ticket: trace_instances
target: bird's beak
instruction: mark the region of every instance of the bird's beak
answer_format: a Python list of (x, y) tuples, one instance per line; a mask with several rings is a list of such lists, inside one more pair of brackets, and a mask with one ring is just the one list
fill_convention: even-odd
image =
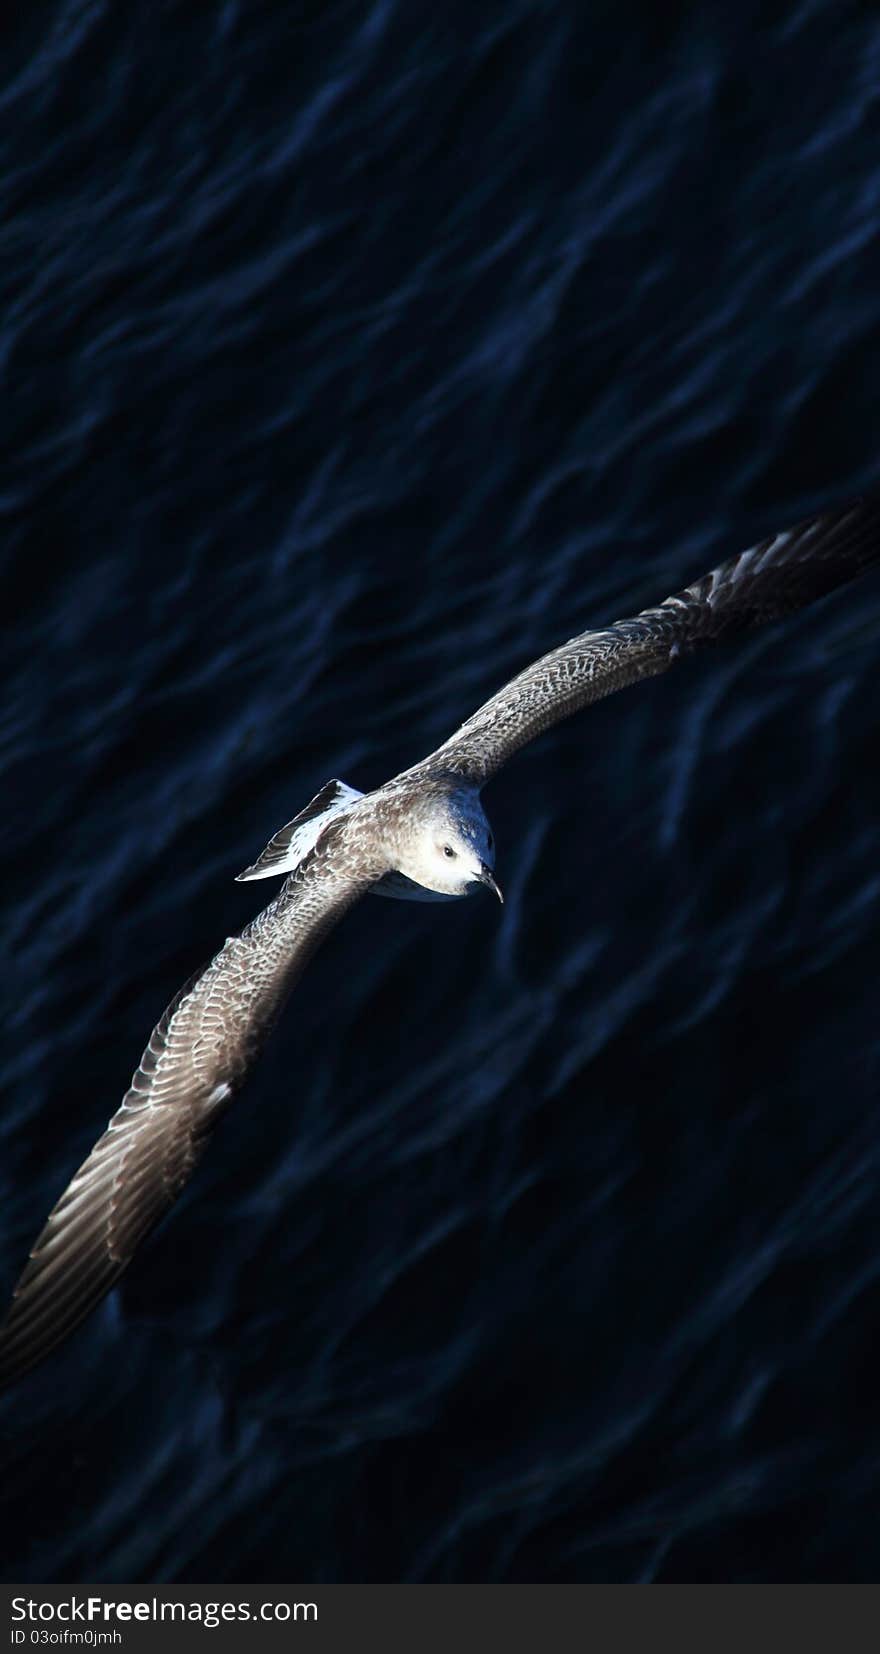
[(485, 863), (481, 863), (480, 881), (494, 892), (502, 906), (504, 902), (503, 894), (494, 876), (493, 872)]

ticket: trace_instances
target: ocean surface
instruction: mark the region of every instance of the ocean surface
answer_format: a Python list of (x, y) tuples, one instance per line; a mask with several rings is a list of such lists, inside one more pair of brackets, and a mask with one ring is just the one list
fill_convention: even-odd
[[(428, 752), (512, 672), (578, 629), (634, 612), (761, 536), (880, 481), (880, 18), (850, 1), (729, 7), (488, 0), (486, 4), (52, 1), (19, 9), (0, 46), (0, 350), (2, 389), (4, 1027), (0, 1121), (0, 1291), (8, 1293), (47, 1211), (119, 1102), (151, 1028), (177, 986), (274, 892), (233, 877), (331, 775), (366, 789)], [(186, 1195), (100, 1310), (45, 1366), (0, 1399), (0, 1572), (21, 1581), (755, 1581), (880, 1579), (880, 696), (880, 580), (874, 575), (800, 616), (595, 706), (526, 749), (486, 791), (507, 905), (360, 903), (316, 958)]]

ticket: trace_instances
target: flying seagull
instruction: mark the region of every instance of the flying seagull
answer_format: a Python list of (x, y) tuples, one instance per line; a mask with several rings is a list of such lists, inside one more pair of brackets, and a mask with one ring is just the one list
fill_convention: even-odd
[(779, 617), (827, 594), (880, 560), (880, 500), (864, 499), (759, 542), (654, 608), (570, 640), (529, 666), (492, 697), (431, 755), (365, 796), (340, 781), (329, 781), (239, 877), (245, 881), (286, 874), (280, 893), (180, 991), (157, 1024), (116, 1115), (51, 1212), (30, 1254), (0, 1332), (0, 1384), (12, 1383), (67, 1337), (115, 1283), (142, 1241), (183, 1190), (221, 1116), (242, 1086), (286, 998), (313, 952), (352, 905), (368, 891), (426, 900), (461, 897), (482, 885), (502, 897), (494, 875), (494, 840), (480, 801), (481, 789), (516, 750), (567, 715), (635, 681), (656, 675), (701, 646)]

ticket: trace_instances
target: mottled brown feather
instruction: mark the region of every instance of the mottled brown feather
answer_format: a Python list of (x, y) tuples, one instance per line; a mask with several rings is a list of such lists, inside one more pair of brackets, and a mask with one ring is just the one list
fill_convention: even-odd
[(880, 560), (880, 500), (867, 498), (801, 523), (789, 531), (769, 538), (730, 559), (661, 604), (599, 630), (583, 632), (528, 666), (471, 716), (440, 748), (409, 773), (441, 766), (480, 788), (521, 747), (563, 718), (629, 684), (666, 671), (676, 661), (709, 644), (784, 616), (846, 583)]
[(88, 1314), (123, 1272), (139, 1244), (172, 1205), (197, 1164), (213, 1130), (245, 1078), (298, 974), (320, 941), (371, 882), (370, 869), (352, 855), (336, 833), (312, 852), (271, 903), (178, 992), (155, 1028), (118, 1112), (51, 1212), (18, 1283), (0, 1334), (0, 1383), (10, 1383), (42, 1358)]

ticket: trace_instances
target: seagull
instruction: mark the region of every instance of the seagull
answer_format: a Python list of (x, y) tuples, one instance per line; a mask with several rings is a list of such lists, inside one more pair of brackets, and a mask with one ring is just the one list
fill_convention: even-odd
[(366, 795), (337, 780), (329, 781), (238, 878), (248, 881), (286, 875), (279, 894), (180, 989), (155, 1027), (120, 1107), (49, 1215), (22, 1272), (0, 1331), (0, 1385), (12, 1384), (69, 1336), (117, 1281), (142, 1241), (171, 1207), (195, 1169), (220, 1118), (243, 1085), (285, 1001), (313, 953), (357, 900), (370, 891), (403, 899), (450, 900), (486, 887), (503, 901), (495, 875), (495, 842), (479, 797), (483, 787), (516, 751), (559, 720), (625, 686), (658, 674), (705, 645), (783, 616), (829, 593), (880, 561), (880, 499), (864, 498), (763, 540), (651, 609), (570, 639), (518, 673), (429, 756)]

